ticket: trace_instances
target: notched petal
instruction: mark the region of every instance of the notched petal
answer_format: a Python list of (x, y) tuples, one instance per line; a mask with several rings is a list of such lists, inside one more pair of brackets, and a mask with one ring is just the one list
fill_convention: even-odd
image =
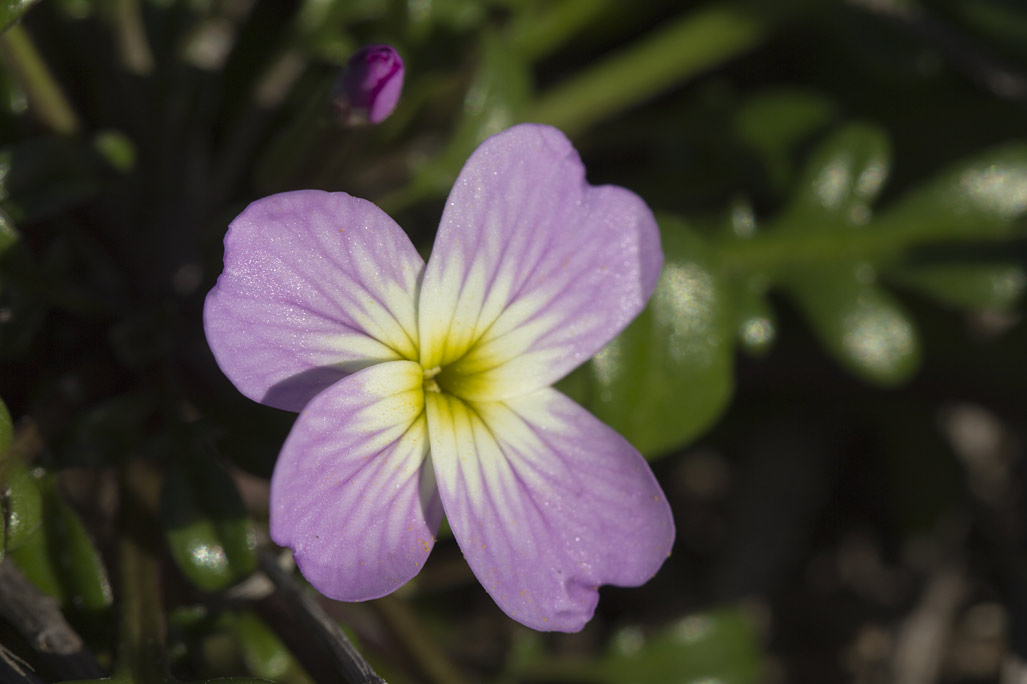
[(271, 537), (277, 544), (291, 547), (302, 573), (321, 593), (338, 600), (365, 600), (388, 594), (417, 574), (432, 548), (442, 515), (428, 454), (428, 439), (422, 390), (423, 374), (416, 362), (398, 361), (376, 365), (345, 378), (315, 397), (301, 413), (280, 454), (271, 482)]
[(653, 576), (669, 554), (675, 534), (670, 508), (644, 458), (621, 437), (557, 391), (546, 389), (505, 402), (466, 402), (437, 392), (426, 397), (433, 463), (441, 497), (451, 528), (472, 570), (495, 601), (511, 617), (538, 630), (578, 631), (591, 618), (597, 602), (599, 585), (638, 586)]
[(588, 185), (580, 158), (562, 133), (548, 126), (525, 124), (491, 137), (479, 147), (464, 166), (449, 197), (423, 283), (420, 298), (419, 327), (422, 365), (450, 367), (453, 391), (468, 399), (503, 399), (550, 385), (593, 355), (641, 311), (655, 286), (662, 263), (658, 230), (651, 211), (637, 195), (620, 187)]
[(205, 302), (204, 324), (208, 342), (221, 369), (245, 396), (278, 408), (299, 411), (313, 396), (349, 373), (382, 361), (417, 358), (416, 292), (424, 263), (400, 227), (372, 203), (341, 193), (299, 191), (270, 196), (252, 203), (233, 221), (225, 238), (225, 268)]

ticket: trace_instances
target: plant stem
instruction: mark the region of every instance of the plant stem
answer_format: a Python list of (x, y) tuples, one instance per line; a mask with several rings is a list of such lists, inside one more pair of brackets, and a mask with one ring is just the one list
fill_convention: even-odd
[(556, 85), (540, 97), (527, 120), (554, 125), (569, 133), (576, 132), (629, 107), (650, 98), (678, 83), (751, 50), (765, 39), (772, 25), (771, 18), (738, 3), (718, 3), (683, 16), (639, 42), (614, 55), (566, 82)]
[(309, 594), (302, 589), (297, 581), (281, 568), (271, 552), (263, 551), (259, 557), (260, 566), (292, 611), (293, 615), (310, 637), (331, 654), (334, 665), (348, 684), (386, 684), (384, 679), (378, 676), (345, 635), (339, 625), (332, 620)]
[(25, 29), (19, 24), (14, 24), (0, 36), (0, 54), (19, 84), (25, 91), (32, 109), (39, 120), (54, 132), (64, 135), (72, 135), (78, 132), (80, 125), (77, 117)]
[(118, 40), (118, 46), (122, 64), (128, 72), (141, 76), (149, 74), (154, 70), (154, 57), (147, 38), (141, 10), (138, 0), (116, 0), (114, 5), (112, 18), (115, 32)]
[(527, 10), (517, 14), (509, 30), (509, 43), (512, 49), (530, 60), (536, 60), (547, 55), (565, 43), (590, 22), (609, 10), (613, 4), (613, 0), (565, 0), (558, 3), (544, 3), (537, 6), (537, 10)]
[(138, 460), (127, 465), (123, 478), (122, 501), (122, 531), (120, 549), (120, 620), (117, 665), (113, 680), (136, 684), (162, 684), (165, 680), (165, 628), (162, 609), (159, 562), (146, 541), (154, 539), (152, 522), (160, 486), (159, 475), (152, 469)]
[[(903, 253), (920, 245), (932, 243), (931, 237), (919, 233), (877, 229), (866, 230), (858, 229), (826, 230), (820, 233), (793, 233), (771, 229), (745, 239), (724, 238), (716, 244), (725, 268), (730, 272), (742, 274), (760, 273), (781, 274), (793, 269), (815, 266), (831, 268), (840, 263), (882, 263), (900, 257)], [(951, 237), (953, 241), (982, 243), (1009, 239), (1007, 234), (997, 232)]]
[(430, 681), (439, 684), (465, 684), (466, 680), (445, 655), (443, 650), (419, 622), (413, 610), (402, 600), (391, 597), (384, 597), (374, 602), (374, 606), (397, 638), (403, 643), (404, 647), (416, 661)]

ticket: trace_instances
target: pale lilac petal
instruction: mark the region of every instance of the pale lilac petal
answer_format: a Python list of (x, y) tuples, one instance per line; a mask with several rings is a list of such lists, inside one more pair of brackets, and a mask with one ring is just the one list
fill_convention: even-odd
[(224, 271), (205, 301), (204, 322), (208, 342), (221, 369), (244, 395), (277, 408), (298, 411), (318, 392), (353, 371), (384, 360), (417, 359), (416, 291), (424, 263), (401, 228), (374, 204), (345, 194), (310, 190), (278, 194), (254, 202), (233, 221), (225, 238)]
[(348, 376), (314, 398), (301, 413), (278, 458), (271, 483), (270, 534), (276, 544), (290, 547), (303, 574), (320, 593), (338, 600), (365, 600), (389, 594), (418, 573), (432, 548), (442, 515), (432, 469), (427, 461), (428, 443), (422, 388), (423, 376), (420, 366), (407, 360), (376, 365)]
[(580, 158), (562, 133), (548, 126), (525, 124), (488, 138), (470, 157), (450, 194), (421, 288), (419, 317), (422, 365), (426, 368), (442, 367), (439, 385), (468, 399), (496, 399), (514, 396), (549, 385), (592, 356), (642, 310), (655, 285), (662, 263), (658, 229), (651, 211), (638, 196), (618, 186), (588, 186)]
[(669, 506), (644, 458), (619, 435), (559, 392), (547, 388), (503, 402), (468, 402), (437, 392), (425, 392), (433, 464), (446, 516), (467, 561), (484, 588), (509, 616), (537, 630), (578, 631), (591, 617), (598, 599), (598, 585), (638, 586), (653, 576), (670, 552), (675, 532)]

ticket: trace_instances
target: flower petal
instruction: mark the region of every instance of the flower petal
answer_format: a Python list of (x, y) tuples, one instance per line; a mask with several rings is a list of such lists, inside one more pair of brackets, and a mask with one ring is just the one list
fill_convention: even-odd
[(278, 408), (299, 411), (313, 396), (348, 373), (384, 360), (417, 359), (416, 291), (424, 263), (400, 227), (374, 204), (342, 193), (301, 191), (274, 195), (251, 203), (232, 223), (225, 239), (225, 268), (204, 304), (204, 323), (208, 342), (221, 369), (245, 396)]
[(443, 367), (441, 386), (468, 399), (500, 399), (548, 386), (593, 355), (642, 310), (657, 281), (662, 262), (657, 225), (650, 210), (638, 196), (618, 186), (588, 186), (580, 158), (562, 133), (550, 127), (525, 123), (489, 138), (470, 156), (450, 194), (421, 288), (419, 321), (422, 365), (426, 368)]
[(424, 393), (433, 464), (446, 517), (472, 570), (495, 601), (509, 616), (537, 630), (579, 631), (592, 616), (601, 583), (637, 587), (656, 573), (670, 551), (675, 533), (669, 506), (644, 458), (622, 438), (560, 392), (547, 388), (504, 402), (468, 402), (437, 392)]
[(420, 366), (413, 362), (399, 361), (375, 365), (346, 377), (314, 398), (302, 411), (279, 456), (271, 482), (270, 534), (276, 544), (290, 547), (303, 574), (321, 593), (338, 600), (364, 600), (388, 594), (417, 574), (432, 548), (442, 515), (432, 469), (427, 462), (428, 448)]

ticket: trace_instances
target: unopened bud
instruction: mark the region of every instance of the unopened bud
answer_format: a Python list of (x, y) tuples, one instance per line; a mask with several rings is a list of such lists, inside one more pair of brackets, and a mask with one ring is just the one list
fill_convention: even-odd
[(347, 125), (365, 123), (376, 124), (386, 119), (395, 109), (401, 94), (404, 77), (404, 62), (392, 46), (385, 44), (377, 44), (363, 47), (349, 59), (335, 86), (333, 104), (341, 119)]

